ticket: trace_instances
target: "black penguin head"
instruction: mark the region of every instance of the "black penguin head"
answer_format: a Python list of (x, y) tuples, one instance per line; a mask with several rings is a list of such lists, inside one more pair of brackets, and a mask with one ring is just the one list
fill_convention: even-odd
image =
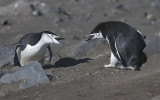
[(49, 31), (45, 31), (41, 32), (42, 34), (42, 35), (48, 43), (53, 44), (53, 43), (55, 44), (59, 44), (61, 43), (57, 40), (62, 40), (64, 38), (61, 38), (54, 33)]
[(95, 31), (91, 32), (91, 34), (85, 36), (85, 38), (87, 38), (86, 42), (87, 41), (88, 41), (92, 39), (104, 38), (103, 37), (102, 32), (100, 31)]

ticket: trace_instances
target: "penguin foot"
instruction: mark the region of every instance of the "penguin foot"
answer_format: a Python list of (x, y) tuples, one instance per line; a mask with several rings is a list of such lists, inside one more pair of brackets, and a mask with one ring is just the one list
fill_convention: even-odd
[(112, 68), (116, 66), (112, 64), (107, 64), (109, 65), (104, 65), (105, 68)]
[(134, 70), (140, 70), (140, 68), (138, 67), (134, 67), (131, 66), (127, 67), (127, 69)]

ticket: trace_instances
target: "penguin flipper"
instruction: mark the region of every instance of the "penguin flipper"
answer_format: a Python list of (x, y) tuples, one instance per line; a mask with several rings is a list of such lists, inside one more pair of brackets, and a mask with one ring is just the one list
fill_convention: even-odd
[(52, 57), (52, 53), (50, 45), (47, 46), (50, 56), (49, 63), (51, 61)]
[(18, 47), (16, 47), (14, 59), (14, 66), (21, 66), (18, 58), (17, 51)]
[(116, 44), (115, 40), (116, 41), (114, 37), (112, 36), (111, 36), (108, 38), (110, 47), (112, 52), (113, 52), (113, 54), (117, 59), (119, 63), (122, 63), (122, 60), (120, 56), (117, 48)]

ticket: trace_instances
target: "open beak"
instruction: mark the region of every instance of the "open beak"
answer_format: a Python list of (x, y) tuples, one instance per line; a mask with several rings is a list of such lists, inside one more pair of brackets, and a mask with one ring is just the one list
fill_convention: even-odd
[(58, 36), (54, 38), (57, 40), (62, 40), (66, 39)]
[(86, 42), (87, 41), (91, 40), (91, 39), (95, 36), (90, 34), (88, 35), (87, 35), (83, 38), (87, 38)]
[(56, 36), (53, 40), (55, 44), (59, 44), (61, 43), (57, 40), (63, 40), (65, 39), (58, 36)]

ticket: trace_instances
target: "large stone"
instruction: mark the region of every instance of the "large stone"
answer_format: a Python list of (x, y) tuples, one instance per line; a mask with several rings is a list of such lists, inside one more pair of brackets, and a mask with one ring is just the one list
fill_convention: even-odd
[(7, 66), (10, 66), (14, 64), (14, 55), (16, 47), (14, 45), (10, 46), (4, 47), (0, 49), (0, 60), (1, 58), (0, 63), (0, 68)]
[(49, 78), (46, 75), (46, 73), (42, 68), (41, 64), (37, 62), (31, 62), (19, 68), (14, 70), (12, 73), (8, 73), (1, 77), (0, 82), (1, 83), (5, 83), (18, 82), (19, 86), (19, 89), (23, 89), (36, 85), (50, 82)]

